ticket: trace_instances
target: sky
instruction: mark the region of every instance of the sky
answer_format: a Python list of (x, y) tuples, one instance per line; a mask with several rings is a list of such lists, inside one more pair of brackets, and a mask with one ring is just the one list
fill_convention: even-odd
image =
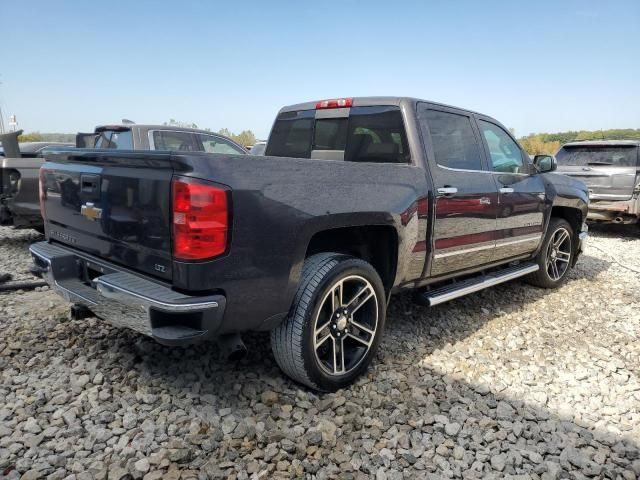
[(535, 132), (640, 127), (640, 0), (439, 1), (265, 1), (261, 2), (163, 1), (93, 2), (42, 0), (23, 2), (0, 0), (0, 102), (6, 126), (9, 114), (15, 114), (24, 131), (63, 132), (92, 131), (95, 125), (130, 119), (138, 123), (161, 123), (174, 119), (214, 130), (225, 127), (235, 133), (249, 128), (260, 138), (267, 137), (277, 111), (285, 105), (318, 99), (373, 95), (412, 96), (475, 110), (494, 117), (521, 136)]

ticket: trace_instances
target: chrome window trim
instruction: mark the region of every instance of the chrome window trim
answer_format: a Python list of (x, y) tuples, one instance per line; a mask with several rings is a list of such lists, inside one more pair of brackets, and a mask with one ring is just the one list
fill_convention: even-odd
[(481, 173), (497, 175), (513, 175), (526, 177), (533, 175), (529, 173), (517, 173), (503, 172), (484, 170), (460, 169), (449, 167), (444, 166), (436, 163), (437, 167), (452, 171), (472, 173)]
[(435, 259), (445, 258), (457, 255), (486, 250), (495, 248), (495, 242), (492, 242), (491, 244), (463, 249), (454, 251), (449, 251), (441, 253), (436, 253), (434, 256)]

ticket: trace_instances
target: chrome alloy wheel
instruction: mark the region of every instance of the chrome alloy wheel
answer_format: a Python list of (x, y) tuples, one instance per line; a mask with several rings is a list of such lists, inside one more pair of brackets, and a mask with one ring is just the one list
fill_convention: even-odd
[(322, 300), (314, 322), (314, 332), (313, 345), (316, 359), (322, 370), (331, 375), (344, 375), (355, 369), (367, 355), (374, 341), (378, 322), (378, 299), (374, 289), (368, 280), (358, 275), (350, 275), (339, 280), (333, 284)]
[(559, 228), (552, 236), (547, 248), (546, 265), (548, 276), (554, 281), (560, 280), (565, 274), (569, 267), (569, 263), (571, 259), (572, 246), (570, 233), (564, 228)]

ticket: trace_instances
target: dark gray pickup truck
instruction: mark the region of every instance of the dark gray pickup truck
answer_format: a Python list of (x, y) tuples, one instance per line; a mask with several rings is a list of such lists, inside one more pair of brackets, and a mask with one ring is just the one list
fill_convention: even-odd
[(113, 324), (134, 329), (168, 345), (182, 345), (215, 337), (227, 351), (241, 344), (240, 332), (270, 330), (273, 353), (282, 370), (297, 381), (320, 390), (334, 390), (349, 384), (368, 367), (381, 338), (390, 294), (413, 288), (419, 302), (432, 306), (521, 276), (547, 289), (560, 286), (577, 259), (586, 233), (588, 194), (584, 183), (552, 173), (555, 158), (543, 155), (531, 161), (506, 128), (489, 116), (407, 97), (340, 99), (300, 104), (281, 109), (272, 129), (265, 156), (232, 155), (185, 152), (139, 152), (92, 150), (62, 151), (48, 155), (41, 171), (41, 199), (48, 241), (30, 246), (36, 268), (61, 295)]

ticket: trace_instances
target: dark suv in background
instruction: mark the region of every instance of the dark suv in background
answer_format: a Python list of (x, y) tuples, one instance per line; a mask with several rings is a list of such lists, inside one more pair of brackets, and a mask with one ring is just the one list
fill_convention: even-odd
[(589, 187), (590, 203), (588, 221), (629, 224), (638, 222), (640, 217), (640, 140), (603, 140), (601, 141), (582, 141), (567, 143), (557, 153), (558, 172), (581, 180)]

